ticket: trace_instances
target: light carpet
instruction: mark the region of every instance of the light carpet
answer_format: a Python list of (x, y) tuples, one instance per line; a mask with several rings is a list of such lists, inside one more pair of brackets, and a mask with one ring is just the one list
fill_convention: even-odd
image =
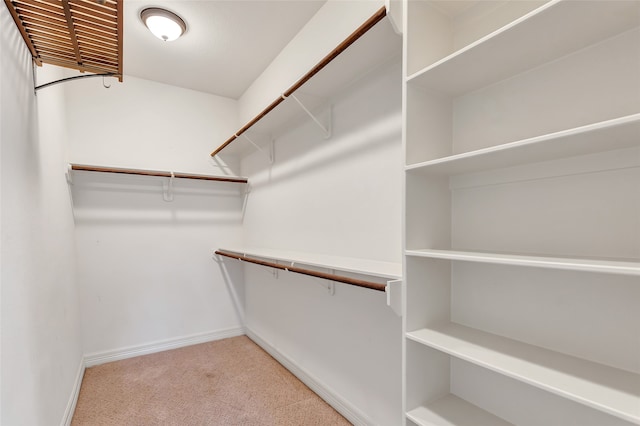
[(245, 336), (240, 336), (100, 365), (86, 369), (71, 426), (142, 425), (234, 425), (254, 426), (277, 425), (350, 425), (350, 423), (268, 354)]

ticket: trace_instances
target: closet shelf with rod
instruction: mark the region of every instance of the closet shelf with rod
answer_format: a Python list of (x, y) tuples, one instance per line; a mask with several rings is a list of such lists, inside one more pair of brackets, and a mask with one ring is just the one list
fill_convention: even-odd
[[(267, 249), (224, 249), (215, 250), (216, 255), (222, 256), (281, 270), (325, 279), (346, 284), (387, 292), (387, 304), (399, 315), (401, 314), (400, 307), (400, 287), (402, 271), (402, 265), (398, 263), (306, 253)], [(380, 280), (360, 279), (334, 273), (321, 272), (308, 267), (328, 269), (332, 271), (340, 271), (346, 274), (355, 274), (376, 277)]]
[[(257, 145), (260, 150), (275, 138), (276, 134), (301, 117), (309, 116), (319, 127), (324, 137), (331, 135), (331, 113), (329, 102), (332, 96), (339, 95), (345, 88), (376, 67), (395, 56), (401, 51), (401, 39), (394, 31), (389, 19), (385, 19), (387, 15), (386, 8), (382, 7), (291, 86), (285, 90), (272, 102), (211, 153), (212, 158), (220, 153), (243, 156), (257, 149), (252, 145)], [(249, 129), (253, 135), (248, 136)]]
[(141, 169), (121, 168), (100, 166), (76, 164), (70, 164), (69, 167), (70, 171), (83, 171), (109, 173), (149, 176), (166, 177), (171, 178), (188, 179), (212, 181), (239, 183), (248, 183), (248, 179), (245, 177), (225, 176), (221, 176), (198, 174), (167, 171), (162, 171)]

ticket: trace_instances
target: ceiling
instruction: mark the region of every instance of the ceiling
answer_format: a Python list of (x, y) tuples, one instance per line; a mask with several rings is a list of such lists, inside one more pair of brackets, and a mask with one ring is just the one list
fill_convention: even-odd
[[(164, 1), (142, 0), (126, 0), (124, 4), (124, 74), (150, 80), (236, 99), (240, 97), (244, 92), (327, 0), (183, 0)], [(140, 11), (149, 6), (165, 8), (178, 14), (187, 24), (187, 32), (180, 38), (172, 42), (163, 42), (152, 35), (139, 18)]]

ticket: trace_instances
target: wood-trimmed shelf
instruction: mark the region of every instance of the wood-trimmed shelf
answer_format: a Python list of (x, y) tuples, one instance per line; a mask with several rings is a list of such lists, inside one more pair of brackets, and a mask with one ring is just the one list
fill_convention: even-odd
[(420, 426), (508, 426), (512, 424), (468, 402), (452, 394), (449, 394), (428, 404), (410, 410), (406, 415), (408, 419)]
[(596, 259), (578, 258), (533, 256), (514, 254), (448, 250), (422, 249), (418, 250), (405, 250), (407, 256), (449, 260), (475, 262), (496, 264), (566, 270), (640, 276), (640, 261), (631, 261)]
[(637, 424), (640, 423), (640, 375), (638, 374), (578, 358), (456, 324), (452, 323), (442, 326), (422, 329), (406, 333), (407, 338), (458, 358), (598, 410)]
[(531, 138), (427, 161), (406, 166), (405, 170), (424, 175), (452, 175), (470, 173), (492, 169), (508, 167), (606, 151), (640, 146), (640, 113)]
[[(304, 104), (306, 109), (313, 113), (318, 113), (318, 108), (324, 104), (332, 97), (344, 91), (347, 87), (378, 66), (401, 52), (401, 39), (394, 31), (390, 22), (386, 18), (386, 8), (382, 7), (319, 62), (271, 103), (212, 152), (211, 157), (221, 154), (245, 155), (255, 150), (247, 140), (241, 143), (238, 139), (250, 129), (260, 135), (273, 137), (275, 133), (300, 117), (306, 116), (304, 110), (291, 99), (294, 95)], [(254, 140), (257, 145), (264, 147), (268, 143), (263, 140)]]
[[(639, 25), (639, 5), (635, 2), (602, 1), (598, 2), (578, 2), (563, 0), (552, 0), (535, 10), (442, 59), (413, 74), (407, 78), (408, 82), (454, 96), (472, 91), (525, 71), (576, 51), (604, 39), (621, 33)], [(577, 25), (567, 28), (567, 22), (588, 22), (588, 25)]]
[(69, 164), (71, 171), (83, 171), (107, 173), (122, 174), (160, 177), (201, 180), (237, 183), (248, 183), (248, 179), (245, 177), (221, 176), (198, 174), (178, 172), (152, 170), (110, 167), (90, 165), (74, 164)]
[(290, 265), (298, 264), (335, 270), (345, 272), (371, 276), (394, 280), (402, 279), (402, 263), (397, 263), (371, 260), (300, 252), (259, 248), (221, 248), (221, 250), (233, 253), (288, 263)]

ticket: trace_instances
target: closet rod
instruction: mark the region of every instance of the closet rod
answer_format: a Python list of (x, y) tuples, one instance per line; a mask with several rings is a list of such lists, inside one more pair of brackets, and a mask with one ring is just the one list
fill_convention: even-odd
[(171, 172), (147, 170), (120, 168), (96, 166), (75, 164), (71, 164), (71, 169), (79, 171), (87, 171), (113, 173), (123, 174), (142, 175), (148, 176), (171, 177), (189, 179), (239, 183), (248, 183), (248, 178), (239, 177), (212, 176), (177, 172)]
[(216, 155), (243, 133), (253, 126), (282, 102), (291, 95), (338, 56), (351, 45), (386, 16), (386, 8), (383, 6), (373, 15), (343, 41), (292, 86), (256, 116), (237, 132), (210, 154), (212, 157)]
[(325, 279), (333, 281), (384, 292), (387, 285), (343, 276), (315, 271), (292, 266), (288, 266), (252, 258), (246, 256), (220, 250), (216, 250), (215, 254), (268, 267)]

